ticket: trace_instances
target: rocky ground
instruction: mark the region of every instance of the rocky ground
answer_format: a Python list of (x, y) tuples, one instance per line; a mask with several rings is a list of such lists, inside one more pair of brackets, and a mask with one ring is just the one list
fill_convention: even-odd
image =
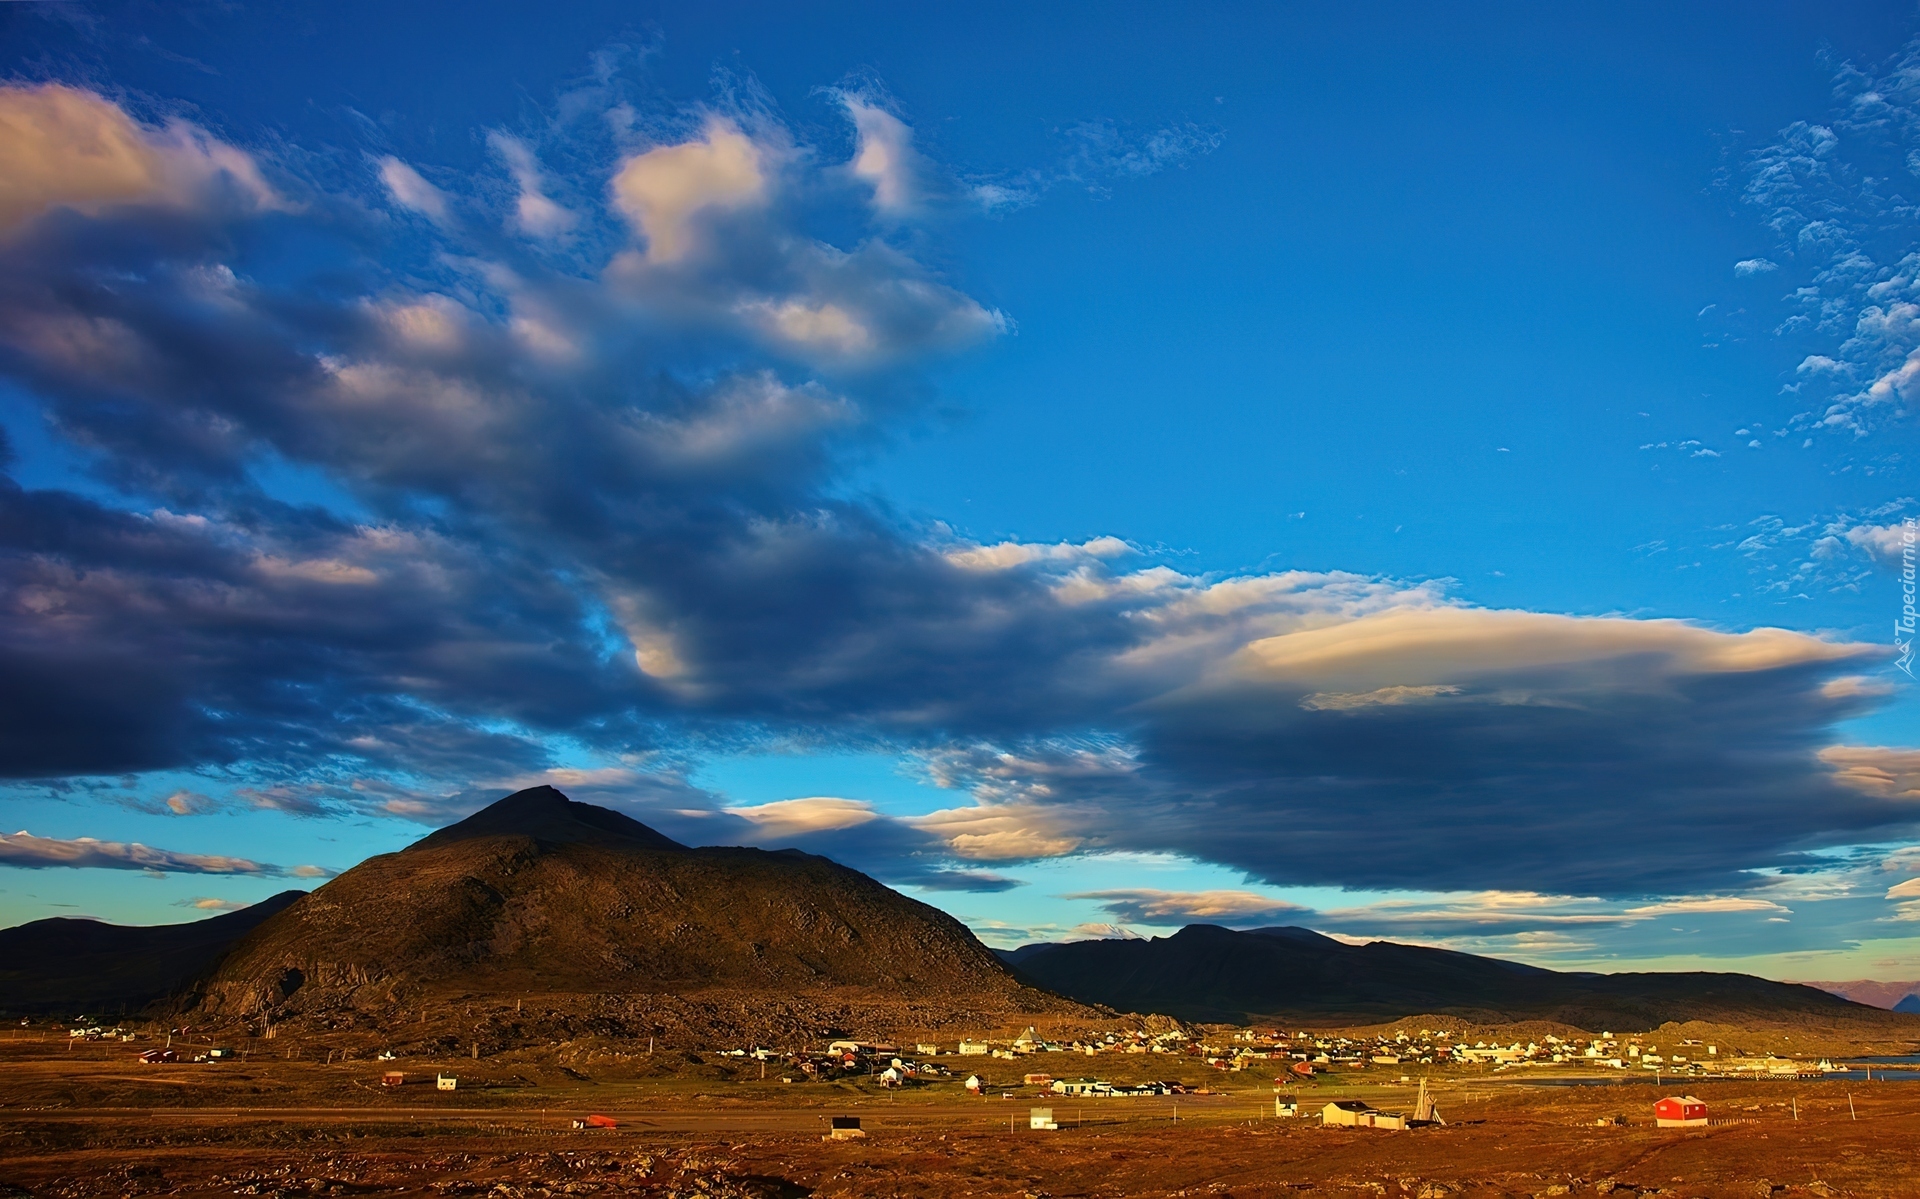
[[(1037, 1097), (1004, 1062), (987, 1097), (967, 1096), (955, 1079), (892, 1093), (862, 1083), (788, 1084), (702, 1063), (643, 1075), (528, 1063), (510, 1070), (457, 1062), (399, 1062), (415, 1081), (399, 1089), (378, 1086), (381, 1063), (330, 1064), (264, 1059), (226, 1066), (138, 1067), (131, 1060), (143, 1043), (78, 1045), (0, 1041), (0, 1196), (82, 1199), (104, 1196), (470, 1196), (507, 1199), (606, 1194), (647, 1199), (927, 1196), (1023, 1197), (1226, 1196), (1510, 1197), (1551, 1195), (1792, 1196), (1912, 1196), (1920, 1193), (1920, 1083), (1715, 1081), (1692, 1088), (1710, 1103), (1715, 1123), (1702, 1130), (1658, 1130), (1651, 1121), (1654, 1086), (1550, 1087), (1466, 1073), (1436, 1075), (1431, 1084), (1449, 1124), (1403, 1132), (1320, 1128), (1316, 1119), (1274, 1119), (1268, 1080), (1205, 1070), (1191, 1061), (1100, 1059), (1103, 1075), (1155, 1070), (1217, 1093), (1148, 1100), (1067, 1101)], [(1394, 1078), (1332, 1077), (1299, 1094), (1305, 1110), (1345, 1096), (1405, 1109), (1412, 1094)], [(860, 1114), (869, 1136), (854, 1142), (822, 1140), (827, 1115)], [(1061, 1130), (1030, 1131), (1026, 1116), (1032, 1104), (1053, 1105)], [(460, 1091), (441, 1093), (421, 1081), (437, 1071), (463, 1070)], [(572, 1121), (594, 1111), (617, 1118), (617, 1130), (574, 1130)]]

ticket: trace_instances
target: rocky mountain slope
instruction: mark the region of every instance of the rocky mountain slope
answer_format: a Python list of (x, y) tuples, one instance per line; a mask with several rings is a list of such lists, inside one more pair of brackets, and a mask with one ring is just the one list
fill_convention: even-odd
[[(523, 998), (543, 995), (538, 1011), (584, 1010), (580, 1001), (626, 1031), (703, 1020), (686, 1006), (695, 1003), (715, 1027), (804, 1026), (826, 1007), (876, 1005), (913, 1013), (910, 1024), (989, 1026), (1022, 1013), (1077, 1013), (1081, 1007), (1027, 986), (955, 919), (828, 859), (795, 851), (686, 847), (619, 813), (571, 801), (551, 787), (516, 793), (398, 853), (368, 859), (261, 924), (229, 952), (204, 985), (202, 1011), (257, 1021), (324, 1020), (331, 1026), (388, 1025), (451, 1008), (499, 1013), (508, 1001), (525, 1016)], [(522, 1021), (495, 1021), (503, 1042), (542, 1035)]]

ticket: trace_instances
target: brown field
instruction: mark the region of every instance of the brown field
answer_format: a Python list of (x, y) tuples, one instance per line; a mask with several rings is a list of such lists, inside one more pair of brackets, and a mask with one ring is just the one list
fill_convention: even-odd
[[(1275, 1119), (1268, 1075), (1214, 1071), (1190, 1057), (1044, 1054), (1018, 1062), (942, 1058), (958, 1075), (895, 1093), (862, 1082), (779, 1082), (780, 1067), (692, 1053), (576, 1052), (566, 1063), (552, 1051), (383, 1062), (288, 1060), (288, 1047), (255, 1041), (244, 1063), (141, 1066), (133, 1058), (157, 1040), (66, 1044), (64, 1037), (18, 1031), (0, 1042), (0, 1196), (334, 1196), (424, 1194), (502, 1199), (608, 1194), (647, 1199), (764, 1196), (1255, 1196), (1813, 1195), (1920, 1196), (1920, 1082), (1732, 1081), (1553, 1087), (1527, 1077), (1454, 1069), (1428, 1074), (1449, 1125), (1401, 1132), (1320, 1128), (1317, 1118)], [(1068, 1101), (1016, 1085), (1026, 1069), (1125, 1080), (1175, 1079), (1219, 1093), (1168, 1098)], [(1413, 1091), (1392, 1067), (1323, 1078), (1296, 1091), (1304, 1111), (1335, 1098), (1363, 1098), (1383, 1108), (1411, 1109)], [(1656, 1130), (1650, 1117), (1653, 1099), (1682, 1088), (1707, 1099), (1716, 1123), (1705, 1130)], [(863, 1141), (823, 1143), (827, 1116), (860, 1115), (870, 1135)], [(573, 1131), (570, 1122), (591, 1112), (617, 1117), (618, 1130)], [(1029, 1131), (1027, 1110), (1051, 1105), (1061, 1130)], [(968, 1096), (957, 1081), (972, 1069), (996, 1085), (985, 1098)], [(454, 1093), (437, 1092), (430, 1080), (442, 1068), (462, 1080)], [(381, 1071), (399, 1068), (410, 1081), (399, 1089), (378, 1086)], [(1620, 1114), (1625, 1126), (1595, 1125)]]

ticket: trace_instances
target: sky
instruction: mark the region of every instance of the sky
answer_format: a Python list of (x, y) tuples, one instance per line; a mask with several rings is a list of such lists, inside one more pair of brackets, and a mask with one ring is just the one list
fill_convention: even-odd
[(0, 16), (0, 925), (66, 914), (145, 924), (195, 919), (325, 879), (529, 784), (623, 810), (688, 843), (799, 847), (847, 863), (961, 918), (991, 944), (1287, 924), (1582, 969), (1732, 968), (1779, 978), (1920, 980), (1920, 698), (1912, 679), (1920, 344), (1920, 13), (1913, 4), (975, 4), (922, 12), (865, 4), (183, 3), (20, 0)]

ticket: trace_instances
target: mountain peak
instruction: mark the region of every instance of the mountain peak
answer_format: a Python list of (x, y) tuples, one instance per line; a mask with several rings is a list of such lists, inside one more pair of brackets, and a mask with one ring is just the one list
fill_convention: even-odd
[(573, 801), (553, 786), (541, 785), (513, 793), (460, 821), (440, 829), (408, 847), (406, 852), (437, 848), (460, 841), (485, 837), (524, 836), (549, 844), (627, 842), (653, 850), (683, 850), (687, 848), (629, 816), (602, 807)]

